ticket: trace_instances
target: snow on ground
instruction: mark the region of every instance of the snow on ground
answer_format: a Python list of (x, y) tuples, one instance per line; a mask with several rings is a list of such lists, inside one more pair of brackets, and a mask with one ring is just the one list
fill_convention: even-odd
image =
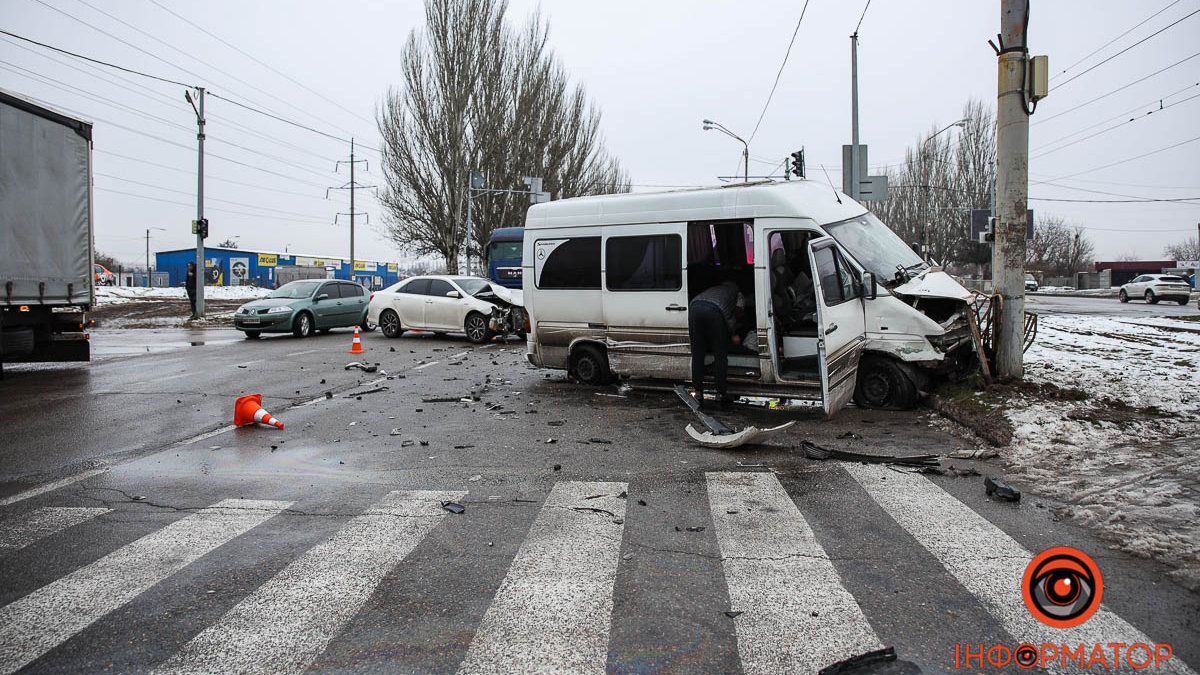
[(1052, 315), (1040, 317), (1038, 338), (1025, 355), (1027, 382), (1052, 384), (1071, 393), (1081, 389), (1087, 399), (1028, 398), (1011, 401), (1006, 413), (1015, 430), (1012, 445), (1001, 454), (1017, 478), (1032, 490), (1068, 503), (1062, 513), (1096, 529), (1123, 549), (1140, 556), (1159, 559), (1179, 569), (1175, 574), (1188, 587), (1200, 589), (1200, 322), (1160, 318), (1128, 318), (1105, 316)]
[[(97, 305), (131, 302), (142, 300), (160, 300), (164, 299), (185, 301), (187, 298), (185, 290), (181, 287), (156, 288), (97, 286), (95, 289)], [(271, 289), (248, 286), (205, 286), (205, 298), (213, 300), (249, 300), (263, 297), (269, 293)]]

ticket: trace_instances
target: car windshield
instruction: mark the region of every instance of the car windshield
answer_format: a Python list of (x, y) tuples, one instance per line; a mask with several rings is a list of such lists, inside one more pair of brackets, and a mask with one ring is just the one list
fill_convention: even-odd
[(483, 279), (472, 277), (460, 277), (452, 279), (463, 291), (472, 296), (476, 296), (482, 293), (488, 293), (492, 292), (491, 286), (489, 282)]
[(290, 282), (271, 292), (267, 297), (270, 298), (277, 298), (298, 299), (310, 297), (315, 290), (324, 281), (320, 280), (304, 280), (298, 281)]
[(488, 248), (488, 259), (493, 261), (510, 260), (520, 260), (522, 256), (522, 242), (517, 241), (513, 242), (495, 242), (490, 244)]
[[(878, 282), (889, 287), (926, 267), (926, 263), (898, 236), (872, 213), (868, 212), (863, 215), (833, 224), (825, 225), (824, 229), (851, 255), (870, 272), (874, 274)], [(900, 270), (907, 270), (907, 274), (901, 274)]]

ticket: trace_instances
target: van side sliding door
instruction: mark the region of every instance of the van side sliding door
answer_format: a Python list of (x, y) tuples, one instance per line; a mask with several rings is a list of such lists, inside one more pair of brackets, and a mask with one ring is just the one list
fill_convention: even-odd
[(607, 337), (606, 343), (610, 368), (616, 374), (634, 378), (686, 380), (690, 375), (690, 355), (688, 325), (688, 297), (684, 272), (684, 223), (606, 228), (604, 240), (604, 284), (603, 303)]
[(817, 299), (818, 333), (818, 353), (821, 378), (823, 406), (828, 418), (844, 407), (854, 394), (859, 361), (865, 341), (865, 313), (860, 277), (831, 237), (824, 237), (808, 244)]

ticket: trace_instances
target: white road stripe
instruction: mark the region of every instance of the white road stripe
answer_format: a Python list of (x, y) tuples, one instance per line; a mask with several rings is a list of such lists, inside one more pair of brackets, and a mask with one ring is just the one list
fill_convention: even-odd
[(172, 449), (176, 447), (192, 444), (230, 431), (238, 428), (234, 425), (228, 425), (223, 427), (188, 438), (167, 449)]
[(602, 482), (563, 482), (554, 486), (484, 617), (458, 673), (605, 673), (613, 602), (612, 596), (618, 565), (626, 501), (616, 496), (626, 489), (626, 483)]
[(309, 350), (304, 350), (285, 354), (286, 357), (291, 357), (324, 351), (324, 349), (307, 349)]
[(744, 612), (734, 619), (743, 672), (748, 673), (789, 673), (814, 672), (837, 661), (883, 646), (852, 595), (841, 585), (839, 575), (802, 515), (773, 473), (753, 472), (706, 473), (710, 505), (730, 599), (730, 610)]
[(8, 518), (0, 523), (0, 550), (17, 550), (43, 538), (108, 512), (107, 508), (71, 507), (48, 507), (35, 510), (19, 518)]
[(328, 540), (310, 549), (228, 612), (220, 621), (203, 631), (154, 672), (165, 673), (303, 673), (362, 606), (386, 574), (421, 542), (446, 514), (440, 502), (461, 499), (466, 491), (395, 491), (351, 521)]
[(106, 472), (109, 468), (98, 468), (88, 470), (48, 483), (30, 489), (5, 498), (0, 499), (0, 506), (6, 506), (74, 483)]
[(220, 502), (141, 538), (86, 566), (0, 609), (0, 674), (18, 670), (205, 554), (267, 520), (289, 506), (292, 502), (230, 499)]
[(433, 361), (413, 368), (414, 371), (418, 371), (423, 369), (434, 365), (440, 363), (440, 361)]
[[(923, 546), (966, 588), (976, 596), (1012, 637), (1021, 642), (1078, 645), (1107, 644), (1113, 642), (1154, 644), (1151, 639), (1103, 606), (1085, 623), (1070, 629), (1051, 628), (1036, 620), (1024, 604), (1021, 587), (1024, 570), (1034, 555), (1000, 529), (926, 478), (917, 474), (896, 472), (882, 466), (845, 463), (844, 467), (885, 511)], [(1157, 672), (1195, 674), (1186, 664), (1176, 658), (1162, 663)]]
[(450, 360), (454, 360), (467, 355), (471, 352), (468, 350), (450, 356), (445, 358)]

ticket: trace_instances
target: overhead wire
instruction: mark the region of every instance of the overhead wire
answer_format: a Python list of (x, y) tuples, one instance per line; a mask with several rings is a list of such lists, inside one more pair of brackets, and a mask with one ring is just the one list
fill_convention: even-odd
[(808, 6), (810, 0), (805, 0), (800, 16), (797, 22), (786, 51), (775, 78), (774, 82), (747, 143), (751, 142), (755, 137), (776, 90), (781, 76), (789, 58)]
[(0, 28), (0, 33), (67, 55), (101, 65), (144, 77), (188, 88), (193, 88), (196, 86), (175, 80), (155, 75), (86, 56), (57, 47), (13, 33)]
[(1200, 136), (1188, 139), (1138, 155), (1070, 174), (1055, 177), (1051, 179), (1038, 181), (1029, 184), (1034, 185), (1057, 181), (1088, 173), (1090, 173), (1122, 164), (1163, 152), (1194, 142), (1200, 140)]
[(1173, 0), (1172, 2), (1124, 32), (1099, 47), (1054, 75), (1051, 79), (1059, 77), (1097, 53), (1101, 51), (1156, 17), (1180, 2), (1182, 0)]
[(1137, 78), (1103, 94), (1073, 107), (1041, 119), (1035, 122), (1032, 122), (1030, 126), (1034, 126), (1051, 120), (1084, 107), (1114, 94), (1125, 90), (1131, 86), (1144, 82), (1150, 78), (1162, 73), (1190, 60), (1200, 56), (1200, 51), (1147, 75)]
[(1050, 149), (1043, 151), (1031, 156), (1030, 159), (1035, 159), (1058, 151), (1074, 145), (1091, 139), (1108, 132), (1132, 123), (1142, 120), (1151, 115), (1174, 107), (1178, 105), (1195, 99), (1200, 98), (1200, 94), (1196, 94), (1187, 98), (1164, 105), (1160, 103), (1160, 107), (1156, 109), (1148, 111), (1143, 114), (1105, 128), (1088, 135)]
[[(205, 203), (209, 201), (251, 208), (271, 213), (275, 213), (303, 218), (314, 218), (313, 214), (296, 212), (260, 205), (217, 198), (205, 195)], [(185, 191), (105, 173), (101, 172), (94, 172), (95, 176), (116, 180), (173, 193), (189, 196), (194, 196), (194, 192)]]
[(1197, 14), (1200, 13), (1200, 9), (1193, 11), (1185, 16), (1149, 35), (1097, 63), (1052, 87), (1048, 90), (1051, 92), (1071, 82), (1144, 43)]

